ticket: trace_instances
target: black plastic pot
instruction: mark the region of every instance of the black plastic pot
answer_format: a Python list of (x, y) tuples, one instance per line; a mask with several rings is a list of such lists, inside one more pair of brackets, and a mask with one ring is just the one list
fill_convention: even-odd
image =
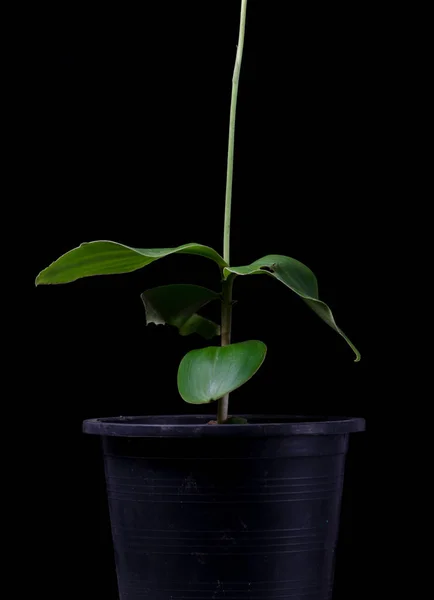
[(200, 415), (95, 419), (84, 421), (84, 432), (102, 436), (107, 487), (115, 554), (120, 600), (331, 600), (334, 572), (334, 555), (338, 534), (345, 461), (350, 433), (364, 431), (365, 421), (359, 418), (314, 418), (270, 416), (247, 416), (248, 425), (207, 425), (208, 417)]

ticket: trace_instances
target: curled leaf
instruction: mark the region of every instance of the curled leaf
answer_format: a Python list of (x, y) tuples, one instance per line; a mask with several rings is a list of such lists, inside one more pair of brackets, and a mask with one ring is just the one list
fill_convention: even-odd
[(318, 296), (318, 286), (316, 277), (312, 271), (304, 264), (292, 258), (279, 255), (268, 255), (256, 261), (249, 265), (240, 267), (224, 267), (224, 275), (226, 278), (232, 273), (236, 275), (268, 275), (280, 281), (302, 298), (309, 307), (324, 321), (333, 329), (342, 336), (354, 352), (356, 357), (355, 362), (360, 361), (361, 357), (360, 353), (342, 330), (337, 325), (331, 310)]
[(211, 301), (220, 299), (220, 295), (206, 288), (200, 286), (187, 284), (173, 284), (150, 289), (141, 294), (146, 313), (147, 323), (164, 324), (177, 327), (181, 335), (185, 336), (196, 333), (207, 339), (220, 335), (220, 325), (195, 313)]
[(179, 330), (180, 336), (187, 336), (191, 334), (196, 333), (200, 335), (206, 339), (211, 339), (216, 336), (220, 336), (221, 332), (220, 325), (211, 320), (205, 318), (198, 314), (194, 314), (189, 318)]

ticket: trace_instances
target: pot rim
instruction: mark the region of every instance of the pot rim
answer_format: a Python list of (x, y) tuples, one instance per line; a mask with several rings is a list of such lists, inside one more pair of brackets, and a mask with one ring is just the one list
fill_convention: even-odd
[(83, 423), (83, 433), (102, 436), (154, 438), (178, 437), (182, 438), (237, 437), (241, 438), (250, 437), (282, 437), (298, 435), (335, 435), (362, 432), (366, 430), (366, 420), (361, 417), (335, 416), (314, 416), (273, 414), (269, 415), (253, 414), (230, 415), (244, 418), (248, 420), (247, 424), (208, 425), (211, 415), (206, 414), (178, 415), (151, 415), (107, 417), (86, 419)]

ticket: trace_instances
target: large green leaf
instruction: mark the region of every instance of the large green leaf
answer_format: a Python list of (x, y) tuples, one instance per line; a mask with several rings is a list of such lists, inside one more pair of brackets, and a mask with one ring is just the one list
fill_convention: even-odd
[(189, 335), (193, 333), (197, 333), (208, 339), (220, 334), (220, 327), (215, 323), (195, 313), (211, 301), (220, 299), (220, 294), (201, 286), (186, 284), (173, 284), (150, 289), (141, 294), (146, 313), (147, 323), (153, 323), (157, 325), (165, 324), (177, 327), (181, 335)]
[(343, 337), (354, 352), (356, 356), (355, 362), (360, 361), (361, 355), (355, 346), (337, 325), (331, 310), (318, 296), (318, 287), (317, 280), (313, 272), (306, 266), (300, 262), (292, 258), (279, 255), (269, 255), (256, 261), (249, 265), (240, 267), (228, 267), (224, 268), (224, 275), (226, 278), (232, 273), (238, 275), (248, 275), (265, 274), (271, 276), (280, 281), (301, 297), (313, 311), (333, 329)]
[(227, 345), (223, 347), (215, 346), (191, 351), (181, 361), (178, 372), (178, 389), (181, 396), (186, 402), (193, 404), (202, 404), (209, 403), (218, 399), (238, 388), (249, 380), (259, 368), (264, 360), (267, 349), (264, 343), (256, 340)]
[(225, 261), (216, 251), (209, 247), (193, 243), (184, 245), (174, 248), (165, 248), (151, 249), (133, 248), (113, 241), (95, 241), (85, 243), (61, 256), (44, 270), (40, 272), (36, 279), (36, 285), (47, 284), (57, 284), (68, 283), (84, 277), (99, 275), (110, 275), (131, 272), (141, 268), (159, 259), (175, 253), (198, 255), (213, 260), (221, 267), (226, 265)]

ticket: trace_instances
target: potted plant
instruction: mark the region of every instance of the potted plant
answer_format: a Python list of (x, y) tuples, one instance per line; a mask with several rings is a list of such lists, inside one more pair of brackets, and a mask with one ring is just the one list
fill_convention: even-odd
[[(175, 253), (197, 255), (209, 260), (220, 277), (220, 289), (212, 290), (191, 283), (163, 286), (142, 292), (147, 322), (175, 327), (182, 336), (196, 334), (208, 342), (185, 355), (178, 368), (177, 379), (179, 394), (185, 402), (197, 405), (217, 403), (215, 422), (202, 415), (103, 417), (84, 421), (84, 432), (102, 437), (105, 471), (120, 598), (124, 600), (151, 598), (155, 600), (258, 599), (331, 600), (334, 574), (334, 554), (337, 541), (345, 463), (350, 433), (364, 431), (364, 419), (352, 417), (303, 417), (231, 414), (228, 395), (252, 378), (265, 359), (267, 348), (260, 340), (230, 341), (234, 282), (250, 275), (272, 276), (296, 294), (350, 346), (358, 363), (361, 354), (338, 326), (329, 307), (319, 298), (316, 277), (308, 267), (291, 257), (271, 254), (244, 266), (233, 266), (230, 259), (231, 208), (237, 98), (246, 26), (247, 0), (241, 0), (241, 16), (230, 112), (223, 255), (208, 246), (190, 243), (177, 247), (152, 249), (134, 248), (112, 241), (101, 240), (83, 244), (64, 254), (37, 275), (36, 285), (63, 284), (91, 276), (129, 273)], [(209, 302), (221, 302), (221, 323), (212, 322), (198, 313)]]

